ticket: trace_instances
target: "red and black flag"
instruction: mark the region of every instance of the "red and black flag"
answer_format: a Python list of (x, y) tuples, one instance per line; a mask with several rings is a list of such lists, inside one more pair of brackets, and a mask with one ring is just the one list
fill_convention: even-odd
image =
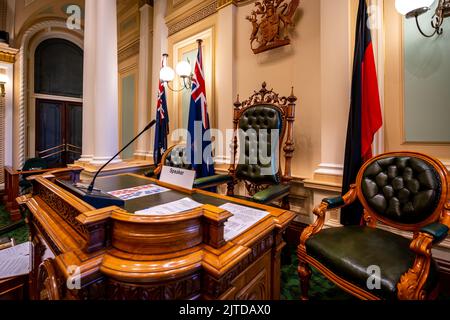
[[(354, 184), (359, 170), (365, 162), (372, 157), (372, 144), (374, 136), (378, 130), (382, 127), (382, 116), (375, 62), (370, 29), (368, 23), (367, 5), (365, 0), (360, 0), (359, 5), (356, 32), (351, 100), (351, 104), (348, 127), (345, 157), (343, 184), (343, 194), (348, 192), (351, 184)], [(362, 206), (358, 203), (342, 210), (341, 219), (341, 223), (345, 225), (360, 225), (362, 216)]]

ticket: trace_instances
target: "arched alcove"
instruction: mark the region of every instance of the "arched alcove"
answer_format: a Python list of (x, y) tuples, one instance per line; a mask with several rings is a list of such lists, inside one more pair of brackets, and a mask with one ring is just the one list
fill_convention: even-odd
[(34, 78), (35, 88), (34, 92), (37, 94), (43, 94), (57, 96), (72, 97), (81, 98), (83, 91), (83, 50), (75, 44), (65, 39), (57, 38), (52, 38), (41, 42), (36, 49), (35, 54), (35, 69)]
[(35, 120), (34, 132), (30, 132), (30, 140), (35, 142), (30, 154), (34, 152), (34, 156), (45, 159), (51, 167), (67, 166), (80, 158), (82, 149), (82, 104), (81, 100), (83, 93), (83, 50), (73, 42), (62, 38), (50, 38), (39, 42), (34, 51), (34, 74), (30, 75), (34, 81), (34, 93), (30, 108), (35, 112), (30, 112)]
[[(17, 56), (18, 87), (18, 94), (16, 102), (17, 114), (15, 121), (14, 137), (13, 141), (14, 149), (14, 167), (21, 168), (26, 159), (35, 156), (35, 120), (36, 98), (34, 80), (35, 82), (35, 52), (38, 46), (46, 40), (55, 38), (64, 39), (74, 44), (83, 50), (83, 42), (84, 34), (83, 30), (73, 30), (71, 31), (67, 29), (66, 21), (54, 20), (47, 20), (49, 21), (38, 22), (21, 34), (20, 39), (20, 49)], [(70, 97), (65, 98), (72, 101), (81, 102), (82, 98)]]

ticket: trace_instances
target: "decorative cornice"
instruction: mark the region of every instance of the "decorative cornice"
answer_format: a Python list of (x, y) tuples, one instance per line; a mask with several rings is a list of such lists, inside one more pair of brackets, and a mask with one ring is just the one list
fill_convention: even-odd
[(138, 54), (139, 54), (140, 44), (140, 38), (136, 39), (132, 42), (118, 49), (118, 62), (122, 62)]
[(6, 52), (0, 51), (0, 62), (13, 63), (15, 62), (15, 54), (8, 53)]
[(9, 46), (5, 45), (0, 45), (0, 62), (13, 63), (15, 62), (15, 58), (18, 51), (17, 49), (11, 48)]
[(168, 26), (168, 32), (169, 36), (170, 36), (204, 19), (217, 12), (217, 1), (213, 1), (200, 9), (188, 17), (184, 19), (179, 20), (172, 24), (169, 21)]
[(241, 6), (254, 2), (254, 0), (206, 0), (202, 1), (193, 0), (189, 1), (185, 1), (181, 2), (178, 8), (169, 14), (166, 18), (166, 23), (168, 27), (168, 32), (170, 36), (212, 15), (224, 8), (230, 5)]

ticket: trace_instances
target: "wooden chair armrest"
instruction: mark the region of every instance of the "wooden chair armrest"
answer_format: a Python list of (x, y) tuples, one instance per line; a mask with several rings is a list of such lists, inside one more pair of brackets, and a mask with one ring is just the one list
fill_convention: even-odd
[(38, 170), (34, 170), (22, 171), (18, 171), (18, 174), (22, 175), (31, 174), (37, 175), (46, 173), (52, 170), (53, 169), (40, 169)]
[(410, 245), (410, 249), (416, 254), (416, 257), (413, 265), (406, 273), (401, 276), (400, 281), (397, 286), (399, 300), (424, 300), (427, 298), (426, 293), (423, 289), (428, 277), (431, 263), (431, 251), (434, 239), (432, 235), (418, 231), (415, 235)]
[(155, 176), (159, 176), (161, 172), (163, 167), (162, 163), (159, 163), (155, 169), (154, 172)]
[(330, 208), (330, 202), (326, 201), (322, 201), (320, 205), (313, 210), (314, 215), (318, 217), (316, 221), (311, 225), (306, 228), (302, 233), (300, 239), (300, 247), (306, 250), (305, 244), (308, 239), (312, 236), (320, 232), (323, 228), (325, 221), (326, 216), (326, 212), (331, 210), (335, 210), (349, 205), (355, 201), (357, 197), (356, 185), (352, 185), (349, 191), (342, 197), (343, 203), (342, 205)]
[[(419, 232), (415, 234), (409, 248), (416, 254), (415, 260), (413, 265), (405, 274), (401, 276), (400, 282), (397, 286), (398, 294), (398, 298), (406, 300), (424, 300), (427, 298), (425, 290), (423, 290), (428, 277), (431, 263), (432, 251), (433, 244), (435, 243), (435, 239), (432, 234), (425, 232)], [(440, 222), (442, 225), (450, 226), (450, 200), (444, 206)]]
[(442, 213), (440, 223), (441, 223), (449, 227), (450, 229), (450, 199), (444, 206), (443, 212)]

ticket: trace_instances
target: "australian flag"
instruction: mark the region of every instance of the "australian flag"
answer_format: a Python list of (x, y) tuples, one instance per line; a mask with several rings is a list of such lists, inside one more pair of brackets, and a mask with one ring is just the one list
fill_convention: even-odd
[[(343, 192), (344, 194), (350, 190), (350, 186), (356, 182), (358, 172), (364, 163), (372, 157), (372, 144), (375, 134), (382, 126), (383, 121), (381, 107), (374, 55), (370, 30), (367, 23), (368, 19), (366, 0), (359, 0), (359, 6), (357, 24), (352, 86), (351, 101), (346, 147), (343, 183)], [(342, 210), (341, 215), (341, 223), (345, 225), (359, 225), (363, 214), (363, 210), (361, 205), (358, 201)]]
[(154, 148), (154, 162), (157, 166), (161, 160), (162, 156), (167, 149), (168, 146), (167, 137), (169, 133), (169, 118), (168, 113), (166, 96), (164, 83), (160, 79), (159, 83), (159, 87), (157, 107), (156, 116), (155, 139)]
[(209, 116), (207, 110), (205, 78), (203, 70), (202, 51), (201, 42), (199, 39), (199, 43), (197, 59), (194, 70), (194, 74), (192, 82), (192, 88), (189, 114), (188, 129), (189, 135), (187, 141), (187, 145), (190, 146), (190, 158), (193, 169), (196, 171), (196, 178), (207, 177), (215, 174), (212, 156), (212, 146), (211, 141)]

